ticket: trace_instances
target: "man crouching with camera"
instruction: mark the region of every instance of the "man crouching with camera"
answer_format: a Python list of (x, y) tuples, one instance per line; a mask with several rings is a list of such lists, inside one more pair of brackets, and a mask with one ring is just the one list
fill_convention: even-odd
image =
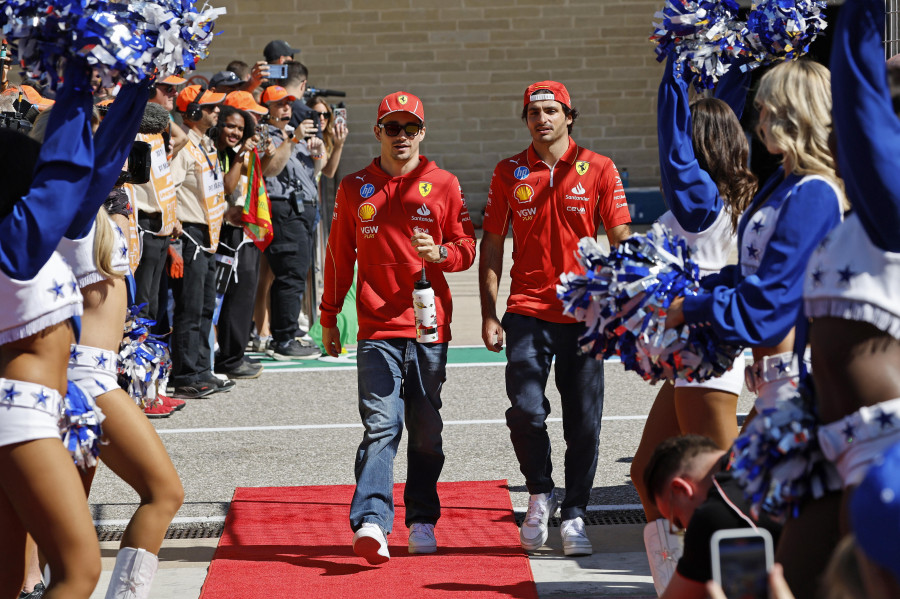
[(295, 131), (288, 125), (292, 115), (291, 103), (297, 99), (280, 86), (269, 86), (260, 98), (269, 111), (269, 134), (277, 149), (264, 171), (266, 185), (271, 201), (271, 214), (274, 236), (265, 253), (274, 276), (270, 294), (272, 344), (269, 349), (270, 355), (277, 360), (312, 358), (319, 356), (318, 347), (304, 345), (295, 339), (299, 331), (298, 320), (311, 259), (310, 251), (318, 199), (316, 176), (323, 166), (325, 151), (324, 142), (316, 137), (317, 125), (311, 120), (304, 120)]

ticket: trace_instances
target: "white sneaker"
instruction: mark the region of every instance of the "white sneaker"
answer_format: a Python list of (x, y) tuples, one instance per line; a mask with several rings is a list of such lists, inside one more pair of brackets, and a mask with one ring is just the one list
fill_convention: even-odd
[(379, 525), (369, 522), (365, 522), (356, 532), (353, 537), (353, 550), (356, 555), (365, 558), (369, 564), (376, 565), (387, 562), (390, 558), (387, 542), (384, 534)]
[(413, 523), (410, 529), (408, 544), (408, 552), (411, 554), (426, 554), (436, 552), (437, 547), (434, 532), (434, 525), (427, 523)]
[(532, 494), (529, 499), (529, 506), (523, 523), (520, 530), (520, 542), (523, 548), (528, 551), (533, 551), (538, 549), (546, 543), (548, 536), (548, 520), (557, 510), (557, 498), (552, 490), (550, 493)]
[(579, 517), (578, 518), (565, 520), (561, 523), (560, 529), (564, 553), (566, 556), (586, 556), (592, 554), (592, 546), (586, 533), (583, 518)]

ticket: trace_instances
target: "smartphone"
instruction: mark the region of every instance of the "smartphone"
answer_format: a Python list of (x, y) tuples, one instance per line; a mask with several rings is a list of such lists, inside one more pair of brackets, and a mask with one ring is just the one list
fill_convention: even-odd
[(342, 123), (346, 126), (347, 120), (347, 110), (344, 106), (333, 107), (334, 121), (335, 125)]
[(774, 561), (773, 542), (770, 533), (763, 529), (740, 528), (715, 531), (711, 539), (711, 560), (713, 579), (723, 588), (725, 596), (729, 599), (768, 599), (768, 573)]
[(269, 64), (268, 67), (269, 74), (268, 77), (270, 79), (278, 79), (278, 80), (287, 78), (287, 65), (275, 64)]

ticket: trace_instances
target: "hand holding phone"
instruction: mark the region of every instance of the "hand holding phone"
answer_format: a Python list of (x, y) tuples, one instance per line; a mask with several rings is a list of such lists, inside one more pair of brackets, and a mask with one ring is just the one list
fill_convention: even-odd
[(768, 599), (768, 573), (772, 566), (774, 557), (772, 537), (766, 529), (741, 528), (720, 530), (713, 534), (710, 543), (713, 580), (721, 586), (727, 599)]

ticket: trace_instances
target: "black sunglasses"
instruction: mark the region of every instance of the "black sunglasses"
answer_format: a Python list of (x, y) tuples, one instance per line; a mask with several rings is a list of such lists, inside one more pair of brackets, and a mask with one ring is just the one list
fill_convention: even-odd
[(388, 136), (395, 137), (399, 135), (402, 129), (410, 138), (416, 137), (423, 128), (423, 126), (415, 123), (408, 123), (404, 125), (401, 125), (397, 123), (379, 123), (378, 127), (382, 129)]
[(318, 116), (319, 114), (319, 117), (324, 117), (326, 120), (331, 118), (329, 117), (331, 116), (329, 112), (321, 112), (315, 111)]

